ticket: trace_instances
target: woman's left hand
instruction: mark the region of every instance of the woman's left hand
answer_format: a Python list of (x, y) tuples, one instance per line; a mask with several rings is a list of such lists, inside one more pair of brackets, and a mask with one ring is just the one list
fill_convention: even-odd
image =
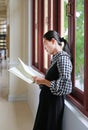
[(34, 82), (40, 85), (40, 84), (44, 84), (44, 80), (46, 79), (36, 76), (34, 76), (33, 79)]
[(44, 78), (36, 76), (34, 76), (33, 79), (34, 82), (40, 85), (40, 84), (47, 85), (45, 86), (50, 87), (50, 81), (49, 81)]

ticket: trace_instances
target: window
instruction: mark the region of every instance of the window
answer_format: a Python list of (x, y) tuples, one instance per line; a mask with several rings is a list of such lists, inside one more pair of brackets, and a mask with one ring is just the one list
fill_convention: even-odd
[(49, 66), (50, 62), (50, 58), (51, 58), (44, 49), (43, 46), (43, 34), (48, 31), (48, 30), (53, 29), (60, 32), (60, 22), (61, 24), (60, 17), (60, 13), (57, 13), (61, 11), (58, 9), (61, 9), (57, 7), (60, 6), (60, 1), (56, 0), (33, 0), (33, 42), (32, 46), (33, 50), (32, 57), (33, 55), (32, 65), (34, 66), (42, 72), (45, 73), (47, 69)]
[[(87, 75), (88, 69), (88, 43), (87, 45), (88, 37), (88, 15), (87, 17), (88, 9), (88, 0), (78, 0), (41, 0), (33, 0), (33, 44), (33, 55), (32, 60), (33, 58), (32, 65), (34, 66), (42, 72), (45, 73), (45, 72), (48, 67), (50, 63), (50, 58), (44, 50), (43, 45), (43, 41), (42, 37), (44, 33), (50, 29), (56, 30), (61, 35), (63, 31), (64, 33), (64, 37), (67, 39), (69, 44), (71, 48), (72, 57), (73, 67), (72, 77), (73, 87), (73, 92), (68, 97), (87, 117), (88, 115), (88, 73)], [(63, 28), (63, 20), (64, 18), (64, 31), (63, 30), (62, 26)], [(64, 14), (63, 12), (64, 9)]]
[(68, 21), (67, 12), (67, 8), (68, 0), (64, 0), (64, 36), (67, 41), (68, 41)]
[[(44, 32), (45, 34), (48, 30), (48, 0), (44, 0)], [(44, 51), (44, 68), (47, 69), (48, 67), (48, 61), (47, 63), (48, 59), (48, 55), (45, 49)], [(46, 7), (46, 8), (45, 9), (45, 7)]]
[(88, 78), (87, 74), (88, 66), (87, 67), (88, 61), (87, 62), (88, 56), (87, 52), (88, 44), (87, 46), (88, 37), (87, 39), (88, 31), (86, 31), (88, 19), (87, 17), (87, 13), (88, 9), (87, 10), (88, 2), (87, 0), (81, 0), (83, 1), (77, 0), (68, 0), (68, 5), (70, 9), (70, 14), (68, 16), (68, 40), (70, 44), (71, 48), (72, 55), (73, 69), (72, 79), (73, 83), (73, 91), (71, 95), (69, 96), (72, 101), (84, 114), (88, 116), (88, 91), (87, 87), (88, 83), (86, 82), (88, 82), (87, 78)]
[[(76, 16), (76, 19), (75, 17), (76, 23), (76, 68), (75, 79), (76, 83), (75, 81), (75, 86), (81, 90), (84, 91), (84, 0), (81, 1), (77, 0), (76, 3), (76, 12), (75, 10), (76, 14), (75, 12)], [(80, 1), (80, 5), (79, 3)]]

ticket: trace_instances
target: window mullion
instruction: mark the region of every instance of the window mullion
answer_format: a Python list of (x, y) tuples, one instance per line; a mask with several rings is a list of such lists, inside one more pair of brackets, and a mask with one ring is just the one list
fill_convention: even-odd
[(58, 0), (54, 0), (53, 5), (53, 17), (54, 15), (53, 20), (53, 29), (57, 31), (58, 31)]
[(33, 25), (32, 30), (33, 30), (32, 33), (32, 41), (33, 41), (32, 44), (32, 65), (35, 65), (35, 38), (34, 39), (33, 37), (35, 37), (35, 6), (35, 0), (33, 0), (32, 12), (34, 12), (32, 14), (33, 18), (32, 18), (33, 20), (34, 18), (33, 23), (32, 27)]
[(61, 17), (62, 9), (62, 2), (64, 1), (59, 0), (58, 3), (58, 11), (57, 9), (58, 15), (57, 13), (58, 17), (57, 15), (58, 19), (57, 22), (58, 20), (58, 32), (60, 36), (61, 34), (61, 29), (63, 26), (62, 27), (63, 23), (61, 26), (61, 21), (64, 21), (62, 19), (64, 18)]
[(68, 16), (68, 42), (70, 46), (71, 50), (72, 58), (73, 67), (72, 78), (74, 88), (75, 86), (75, 23), (76, 25), (75, 20), (75, 0), (69, 0), (68, 2), (72, 3), (71, 4), (71, 16)]
[[(42, 0), (38, 0), (38, 49), (39, 47), (38, 52), (38, 59), (39, 67), (38, 67), (41, 72), (43, 68), (43, 38), (42, 40), (43, 32), (43, 8), (44, 0), (40, 1)], [(41, 54), (41, 52), (42, 52), (42, 53)]]
[(85, 30), (84, 35), (84, 44), (85, 42), (84, 49), (85, 50), (84, 53), (85, 51), (84, 56), (84, 63), (85, 61), (84, 66), (85, 69), (84, 70), (84, 103), (85, 109), (87, 112), (88, 115), (88, 73), (87, 75), (88, 71), (88, 29), (85, 28), (88, 28), (88, 15), (87, 17), (88, 13), (88, 0), (84, 0), (84, 26)]

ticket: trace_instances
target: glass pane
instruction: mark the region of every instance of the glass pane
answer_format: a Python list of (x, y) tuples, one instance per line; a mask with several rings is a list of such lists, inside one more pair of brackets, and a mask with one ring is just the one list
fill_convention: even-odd
[(50, 22), (51, 26), (51, 30), (53, 30), (53, 4), (54, 0), (51, 0), (51, 24)]
[(35, 0), (35, 63), (38, 63), (38, 0)]
[(84, 0), (79, 1), (81, 0), (76, 0), (76, 77), (75, 75), (76, 79), (76, 83), (75, 86), (81, 90), (84, 91)]
[(68, 16), (66, 14), (66, 7), (68, 3), (68, 0), (64, 0), (64, 36), (67, 41), (68, 39)]
[[(48, 0), (45, 0), (44, 3), (44, 32), (45, 34), (48, 30)], [(46, 51), (44, 49), (44, 68), (47, 69), (48, 67), (48, 55)]]

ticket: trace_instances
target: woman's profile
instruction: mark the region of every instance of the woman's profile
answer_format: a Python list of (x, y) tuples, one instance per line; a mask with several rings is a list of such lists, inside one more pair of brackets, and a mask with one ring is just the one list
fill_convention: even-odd
[(52, 30), (51, 30), (47, 32), (46, 32), (43, 37), (43, 43), (45, 50), (49, 53), (47, 54), (52, 55), (51, 65), (50, 66), (47, 71), (44, 78), (40, 77), (33, 77), (35, 83), (39, 84), (39, 85), (41, 89), (39, 99), (39, 104), (38, 108), (34, 125), (33, 130), (62, 130), (62, 123), (64, 108), (64, 97), (72, 92), (72, 83), (71, 79), (72, 67), (71, 59), (69, 45), (65, 39), (60, 37), (56, 31)]

